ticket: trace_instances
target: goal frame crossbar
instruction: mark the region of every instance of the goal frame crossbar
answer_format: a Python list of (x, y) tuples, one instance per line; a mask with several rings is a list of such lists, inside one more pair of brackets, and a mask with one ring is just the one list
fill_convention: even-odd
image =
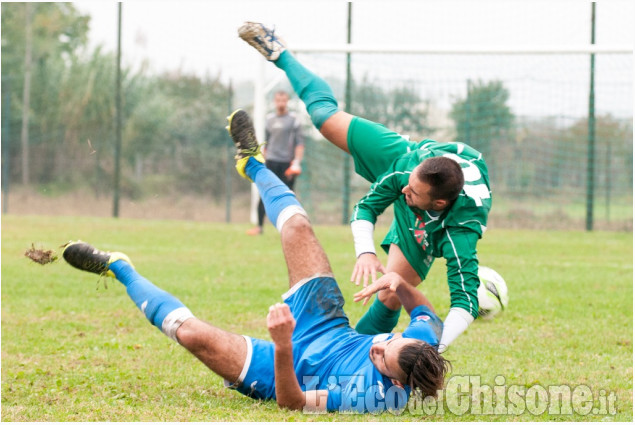
[(298, 53), (371, 53), (394, 54), (514, 54), (522, 55), (535, 54), (633, 54), (633, 46), (624, 44), (616, 45), (598, 45), (594, 44), (578, 45), (544, 46), (471, 46), (464, 45), (442, 46), (401, 46), (349, 44), (309, 44), (288, 46), (289, 50)]

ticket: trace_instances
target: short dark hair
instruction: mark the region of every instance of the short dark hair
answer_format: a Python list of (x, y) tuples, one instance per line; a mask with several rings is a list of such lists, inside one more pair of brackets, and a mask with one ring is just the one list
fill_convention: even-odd
[(424, 397), (428, 396), (437, 397), (437, 391), (443, 388), (445, 375), (448, 371), (451, 363), (438, 353), (438, 348), (423, 341), (417, 341), (404, 346), (400, 352), (398, 358), (398, 364), (407, 376), (405, 384), (411, 387), (413, 391), (418, 389)]
[(424, 160), (420, 165), (416, 173), (419, 180), (431, 186), (430, 195), (433, 200), (447, 200), (451, 202), (457, 199), (463, 188), (464, 184), (464, 176), (460, 165), (455, 160), (445, 157), (432, 157)]

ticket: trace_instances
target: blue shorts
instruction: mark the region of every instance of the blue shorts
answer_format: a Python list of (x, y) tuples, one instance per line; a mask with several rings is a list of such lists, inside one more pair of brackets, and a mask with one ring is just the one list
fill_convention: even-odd
[[(351, 332), (349, 321), (343, 310), (344, 298), (334, 278), (330, 276), (319, 276), (302, 280), (289, 289), (282, 297), (285, 303), (289, 305), (292, 314), (297, 322), (292, 336), (292, 340), (295, 360), (305, 353), (311, 343), (332, 332)], [(227, 386), (255, 399), (275, 399), (274, 348), (273, 342), (245, 336), (248, 347), (247, 357), (241, 375), (236, 383), (226, 383)], [(300, 371), (296, 370), (296, 376), (305, 375)], [(303, 381), (299, 379), (301, 386)]]

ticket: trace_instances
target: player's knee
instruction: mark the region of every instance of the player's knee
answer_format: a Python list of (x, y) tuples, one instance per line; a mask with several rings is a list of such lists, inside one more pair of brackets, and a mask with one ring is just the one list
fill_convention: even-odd
[(311, 120), (315, 127), (320, 130), (325, 122), (332, 116), (337, 112), (337, 107), (333, 107), (330, 105), (326, 107), (321, 107), (313, 109), (310, 113)]
[(194, 318), (186, 321), (180, 325), (176, 331), (176, 336), (177, 340), (182, 346), (186, 347), (189, 351), (195, 350), (199, 347), (203, 346), (205, 338), (204, 338), (197, 325), (198, 319)]
[(281, 211), (274, 220), (272, 218), (272, 222), (274, 222), (277, 229), (281, 234), (286, 227), (288, 222), (295, 221), (296, 216), (302, 217), (309, 223), (308, 217), (306, 212), (299, 203), (295, 200), (296, 203), (288, 206)]
[(284, 225), (284, 230), (288, 235), (292, 234), (294, 235), (311, 234), (313, 233), (312, 227), (310, 222), (307, 216), (300, 214), (295, 214), (286, 221)]
[(312, 122), (317, 129), (320, 130), (325, 122), (331, 117), (339, 111), (336, 99), (334, 97), (331, 92), (323, 91), (308, 96), (306, 100), (307, 110), (310, 116)]
[(328, 140), (346, 152), (350, 152), (348, 148), (348, 133), (351, 122), (354, 116), (343, 111), (340, 111), (330, 117), (325, 121), (320, 129), (320, 133)]

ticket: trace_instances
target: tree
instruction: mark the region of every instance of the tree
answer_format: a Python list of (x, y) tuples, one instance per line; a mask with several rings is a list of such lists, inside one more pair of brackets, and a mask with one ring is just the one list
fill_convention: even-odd
[[(52, 76), (61, 74), (60, 69), (65, 67), (65, 61), (71, 60), (79, 48), (86, 45), (89, 17), (80, 15), (71, 3), (36, 3), (27, 5), (23, 3), (2, 3), (2, 65), (3, 91), (9, 88), (11, 95), (11, 106), (15, 111), (10, 115), (13, 119), (12, 128), (21, 128), (22, 138), (22, 181), (27, 183), (32, 172), (29, 159), (29, 150), (35, 134), (31, 130), (45, 114), (39, 113), (43, 104), (38, 101), (42, 99), (41, 93), (50, 89), (57, 90), (49, 82)], [(56, 96), (47, 99), (58, 99)]]
[(513, 128), (514, 116), (507, 104), (509, 93), (501, 81), (492, 81), (485, 83), (479, 80), (476, 84), (468, 83), (468, 92), (466, 98), (457, 100), (452, 106), (450, 116), (455, 121), (457, 136), (457, 141), (465, 142), (481, 152), (488, 160), (492, 158), (492, 145), (493, 141), (505, 143), (505, 138), (510, 137), (510, 132)]
[(387, 127), (401, 134), (409, 135), (412, 140), (420, 140), (434, 129), (428, 124), (429, 108), (429, 102), (422, 100), (415, 87), (405, 85), (393, 87), (386, 90), (368, 80), (365, 76), (361, 83), (353, 85), (353, 113), (369, 120), (381, 123)]
[(403, 86), (392, 89), (389, 94), (390, 104), (390, 113), (385, 125), (401, 134), (407, 134), (411, 136), (411, 140), (421, 140), (436, 130), (429, 124), (429, 116), (430, 102), (422, 100), (417, 93), (414, 87)]
[[(595, 160), (596, 168), (595, 181), (603, 186), (598, 186), (599, 191), (602, 187), (619, 186), (617, 187), (632, 189), (633, 181), (633, 129), (631, 120), (619, 120), (610, 115), (610, 114), (596, 116), (595, 134), (596, 144)], [(588, 133), (588, 119), (586, 117), (575, 122), (566, 132), (563, 139), (564, 148), (575, 146), (582, 152), (577, 160), (579, 162), (578, 185), (583, 188), (586, 183), (586, 174), (587, 166), (586, 161)]]

